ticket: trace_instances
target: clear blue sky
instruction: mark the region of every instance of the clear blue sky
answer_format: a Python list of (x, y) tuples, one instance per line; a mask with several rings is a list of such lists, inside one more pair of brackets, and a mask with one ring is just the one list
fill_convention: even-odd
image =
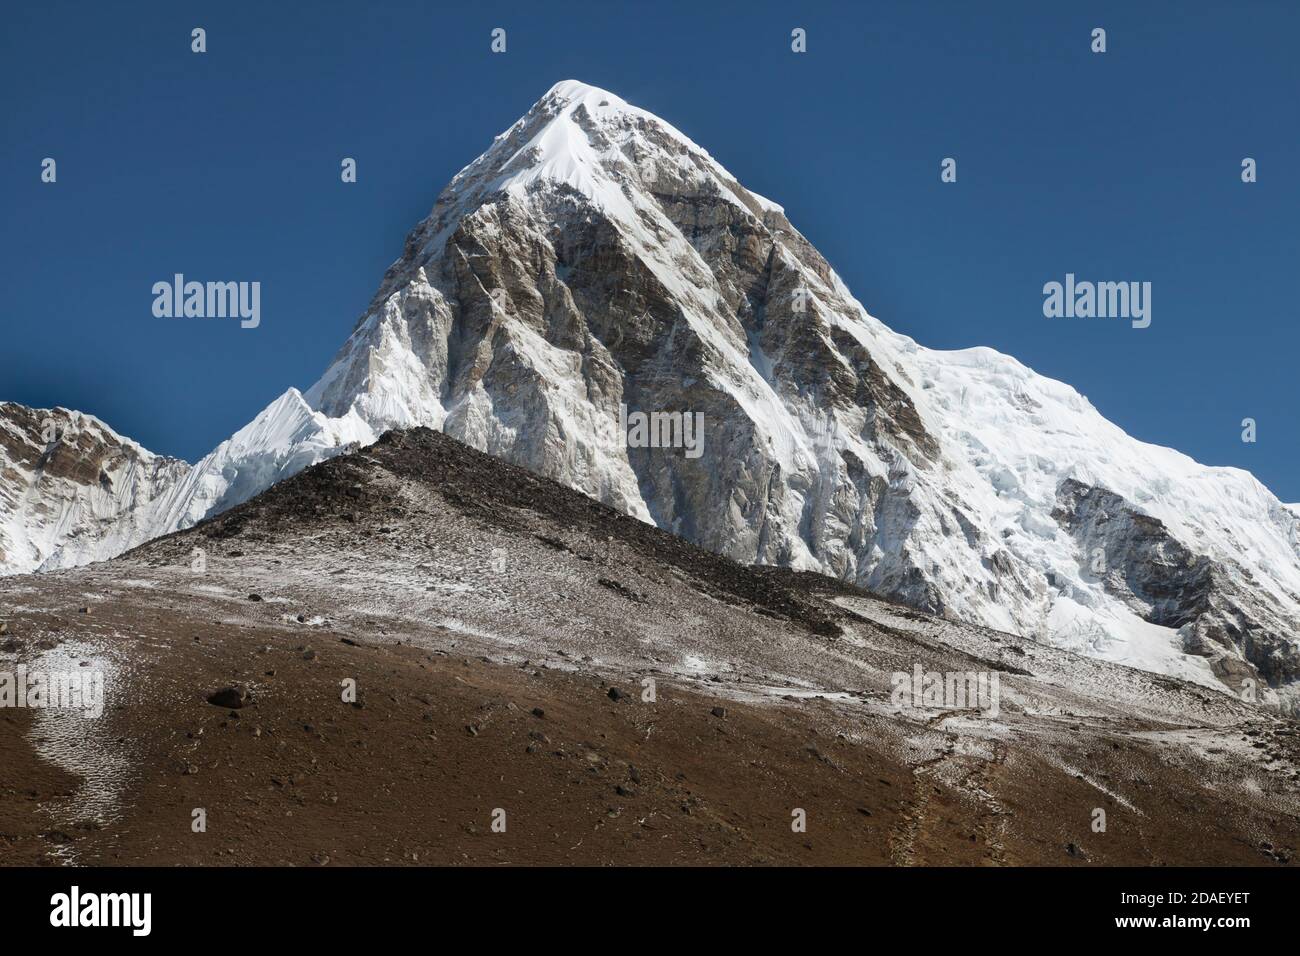
[[(1248, 467), (1285, 500), (1300, 500), (1296, 281), (1300, 252), (1299, 4), (1291, 2), (941, 3), (913, 0), (873, 3), (337, 3), (9, 4), (0, 36), (0, 231), (3, 278), (0, 399), (86, 409), (155, 451), (197, 459), (291, 385), (310, 386), (342, 343), (412, 228), (446, 182), (558, 80), (571, 77), (609, 89), (670, 121), (708, 149), (746, 185), (780, 203), (874, 315), (932, 348), (990, 345), (1078, 388), (1131, 435), (1180, 448), (1203, 462)], [(151, 285), (177, 272), (201, 279), (262, 281), (262, 327), (153, 318)], [(1083, 278), (1153, 282), (1153, 325), (1043, 318), (1041, 286), (1069, 271)], [(359, 183), (339, 182), (341, 157), (358, 159)], [(958, 159), (958, 184), (940, 184), (939, 161)], [(209, 53), (190, 53), (190, 29), (206, 27)], [(1242, 157), (1258, 159), (1259, 183), (1240, 183)], [(808, 29), (808, 54), (790, 52), (792, 27)], [(1090, 53), (1092, 27), (1107, 28), (1109, 52)], [(58, 184), (40, 183), (40, 161), (58, 160)], [(492, 55), (489, 32), (505, 27), (509, 52)], [(1258, 419), (1259, 442), (1242, 444), (1240, 421)]]

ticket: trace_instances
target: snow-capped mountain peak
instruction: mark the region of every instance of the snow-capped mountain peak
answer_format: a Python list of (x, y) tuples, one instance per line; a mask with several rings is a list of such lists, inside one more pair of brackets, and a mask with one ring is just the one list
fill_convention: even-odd
[[(322, 378), (303, 395), (291, 390), (176, 483), (156, 531), (170, 530), (232, 505), (306, 465), (395, 427), (425, 425), (574, 487), (606, 503), (738, 560), (819, 570), (950, 616), (1033, 636), (1094, 655), (1237, 690), (1256, 682), (1261, 700), (1295, 693), (1300, 653), (1292, 636), (1300, 611), (1297, 516), (1244, 471), (1200, 466), (1181, 454), (1131, 439), (1074, 390), (990, 349), (930, 351), (871, 317), (777, 205), (747, 190), (707, 153), (671, 125), (607, 92), (569, 79), (556, 85), (448, 184), (383, 278), (378, 292)], [(627, 441), (618, 429), (628, 412), (702, 415), (703, 454)]]

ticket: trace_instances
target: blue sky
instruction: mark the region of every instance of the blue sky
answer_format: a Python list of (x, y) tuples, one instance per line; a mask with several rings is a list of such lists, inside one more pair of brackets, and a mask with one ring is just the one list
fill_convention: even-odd
[[(1, 34), (0, 251), (3, 273), (0, 399), (86, 409), (153, 450), (196, 460), (290, 386), (309, 387), (344, 340), (413, 227), (449, 179), (560, 78), (605, 87), (682, 128), (750, 188), (780, 203), (873, 314), (931, 348), (989, 345), (1075, 387), (1136, 438), (1174, 446), (1207, 463), (1249, 468), (1285, 500), (1300, 501), (1296, 301), (1300, 63), (1300, 6), (1293, 3), (784, 3), (317, 3), (13, 4)], [(198, 279), (261, 281), (262, 326), (153, 317), (151, 285), (179, 271)], [(1070, 272), (1082, 278), (1152, 282), (1152, 325), (1044, 318), (1041, 286)], [(339, 161), (356, 157), (360, 181), (341, 184)], [(939, 161), (957, 158), (958, 183), (940, 183)], [(808, 53), (790, 52), (790, 29), (808, 30)], [(208, 53), (190, 53), (192, 27), (207, 29)], [(1090, 53), (1090, 30), (1107, 29), (1108, 53)], [(57, 159), (58, 183), (40, 183), (41, 159)], [(1260, 181), (1242, 184), (1240, 161), (1256, 158)], [(507, 29), (507, 53), (489, 52), (492, 28)], [(1241, 442), (1242, 418), (1258, 420), (1258, 442)]]

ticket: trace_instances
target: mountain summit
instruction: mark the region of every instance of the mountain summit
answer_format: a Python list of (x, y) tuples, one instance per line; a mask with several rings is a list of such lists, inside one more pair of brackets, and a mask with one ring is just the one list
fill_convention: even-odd
[[(1076, 391), (990, 349), (928, 350), (869, 316), (814, 247), (789, 223), (781, 207), (745, 189), (703, 149), (665, 122), (601, 89), (567, 80), (555, 86), (450, 182), (385, 274), (376, 296), (320, 381), (303, 395), (292, 389), (195, 467), (175, 469), (173, 486), (132, 506), (129, 535), (105, 526), (24, 554), (5, 548), (5, 570), (62, 567), (105, 556), (95, 534), (124, 547), (227, 509), (310, 464), (399, 428), (428, 425), (738, 561), (816, 570), (944, 615), (1028, 636), (1106, 659), (1287, 703), (1300, 680), (1300, 557), (1296, 516), (1246, 471), (1202, 466), (1175, 451), (1139, 442), (1105, 419)], [(624, 440), (618, 425), (635, 413), (703, 416), (703, 454)]]

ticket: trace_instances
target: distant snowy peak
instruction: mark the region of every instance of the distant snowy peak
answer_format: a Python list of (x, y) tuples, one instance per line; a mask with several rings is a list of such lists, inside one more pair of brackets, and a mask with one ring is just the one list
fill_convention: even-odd
[(356, 416), (330, 418), (312, 409), (297, 389), (291, 388), (267, 407), (255, 419), (195, 465), (153, 454), (90, 415), (65, 409), (39, 410), (11, 403), (0, 404), (0, 575), (59, 569), (110, 558), (155, 537), (193, 525), (209, 515), (226, 510), (316, 462), (377, 440), (378, 435)]
[(315, 463), (377, 439), (379, 435), (352, 414), (332, 419), (312, 409), (297, 389), (291, 388), (265, 409), (255, 419), (194, 466), (190, 476), (178, 492), (165, 520), (169, 530), (186, 527), (209, 515), (218, 513), (245, 501), (279, 481)]
[(66, 567), (109, 558), (158, 534), (156, 511), (172, 489), (186, 477), (190, 467), (185, 462), (155, 455), (122, 436), (94, 416), (62, 408), (34, 409), (10, 402), (0, 403), (0, 574)]

